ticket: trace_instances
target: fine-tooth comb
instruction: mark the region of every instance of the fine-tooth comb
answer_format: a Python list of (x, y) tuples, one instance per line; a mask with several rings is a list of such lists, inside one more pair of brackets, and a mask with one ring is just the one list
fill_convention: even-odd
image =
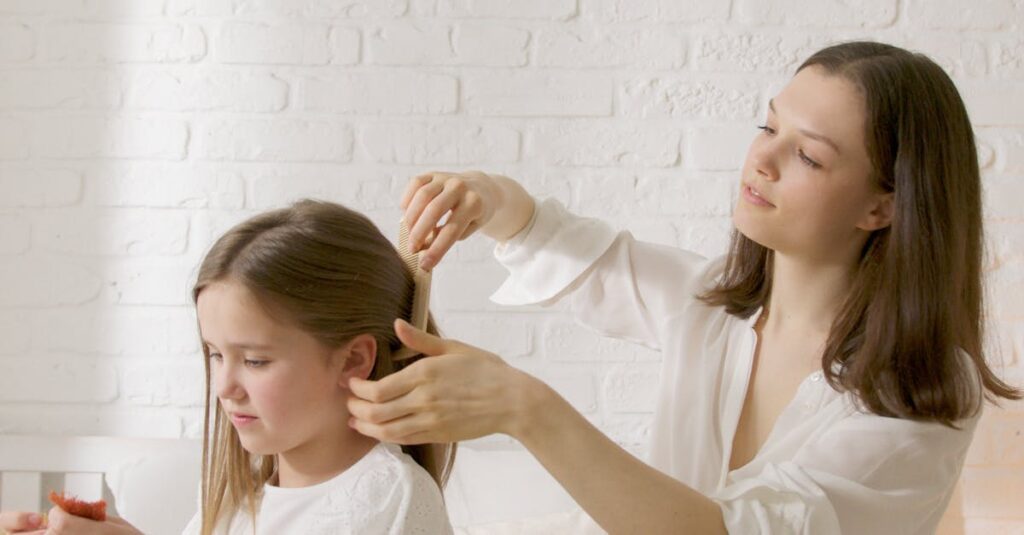
[[(411, 253), (409, 247), (409, 228), (403, 218), (399, 225), (399, 238), (398, 249), (402, 259), (414, 277), (414, 292), (411, 316), (409, 323), (418, 329), (425, 331), (427, 327), (431, 279), (431, 273), (420, 269), (420, 253)], [(410, 348), (403, 346), (393, 356), (393, 360), (403, 360), (421, 353)]]

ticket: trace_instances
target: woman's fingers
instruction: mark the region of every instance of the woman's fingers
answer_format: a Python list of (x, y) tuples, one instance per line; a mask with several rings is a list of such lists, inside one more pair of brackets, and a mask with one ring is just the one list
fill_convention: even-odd
[(420, 268), (428, 272), (435, 267), (449, 250), (460, 238), (463, 229), (450, 221), (439, 230), (433, 239), (424, 244), (425, 249), (421, 253), (419, 264)]
[[(444, 191), (443, 181), (435, 179), (428, 183), (423, 185), (416, 190), (404, 213), (403, 218), (405, 222), (412, 231), (418, 223), (422, 213), (433, 200), (433, 199)], [(412, 244), (412, 232), (410, 232), (410, 244)]]
[(459, 173), (430, 173), (418, 176), (411, 180), (406, 189), (401, 202), (404, 212), (404, 219), (409, 228), (410, 252), (427, 251), (420, 263), (428, 270), (437, 264), (456, 242), (467, 237), (480, 228), (486, 226), (499, 206), (500, 189), (496, 185), (493, 177), (477, 171)]
[(395, 320), (394, 325), (395, 332), (399, 339), (403, 345), (412, 349), (425, 355), (432, 356), (443, 354), (449, 351), (452, 345), (449, 341), (419, 329), (415, 327), (403, 319), (400, 318)]
[(428, 243), (424, 244), (423, 253), (420, 260), (423, 269), (429, 270), (438, 264), (456, 242), (470, 236), (479, 226), (480, 206), (478, 201), (471, 201), (476, 196), (471, 193), (459, 200), (461, 204), (455, 206), (449, 219), (436, 233), (433, 239)]
[(10, 532), (22, 532), (42, 527), (42, 516), (37, 513), (27, 512), (0, 512), (0, 529)]
[(356, 397), (375, 403), (383, 403), (395, 399), (408, 393), (418, 384), (418, 380), (411, 375), (398, 372), (377, 381), (366, 380), (354, 377), (349, 380), (349, 388)]
[(406, 442), (408, 438), (416, 435), (425, 436), (435, 436), (439, 434), (435, 424), (435, 416), (428, 414), (419, 413), (383, 423), (374, 423), (356, 419), (350, 420), (350, 425), (361, 434), (386, 442), (402, 444), (412, 444), (415, 442)]
[(437, 173), (431, 172), (414, 177), (407, 185), (400, 202), (400, 207), (403, 211), (408, 207), (414, 195), (420, 187), (432, 181), (432, 177)]
[[(410, 245), (416, 250), (420, 250), (426, 243), (429, 235), (437, 228), (446, 214), (459, 206), (463, 187), (446, 185), (441, 192), (434, 197), (423, 209), (417, 220), (413, 222), (407, 218), (406, 223), (410, 225), (409, 240)], [(459, 218), (451, 217), (442, 227), (446, 227), (456, 222)], [(448, 182), (452, 184), (458, 182)]]
[(416, 407), (408, 402), (409, 395), (383, 403), (373, 403), (359, 398), (353, 397), (349, 399), (347, 405), (349, 413), (358, 420), (376, 424), (380, 424), (406, 416), (415, 412)]

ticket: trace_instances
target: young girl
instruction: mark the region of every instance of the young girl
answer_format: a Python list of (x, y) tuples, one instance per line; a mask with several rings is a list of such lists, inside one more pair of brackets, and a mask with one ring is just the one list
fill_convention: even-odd
[(305, 200), (289, 208), (259, 215), (232, 229), (215, 244), (200, 267), (194, 295), (207, 363), (207, 407), (213, 395), (218, 401), (206, 418), (201, 510), (185, 530), (189, 534), (311, 533), (443, 534), (451, 532), (440, 490), (454, 453), (448, 446), (430, 445), (401, 448), (380, 443), (349, 428), (345, 403), (351, 378), (382, 378), (409, 362), (390, 358), (400, 345), (391, 327), (394, 318), (410, 316), (413, 291), (411, 274), (390, 243), (368, 219), (339, 205)]
[[(401, 346), (391, 327), (395, 318), (410, 317), (414, 279), (392, 245), (366, 217), (336, 204), (303, 200), (288, 208), (260, 214), (228, 231), (210, 250), (201, 266), (193, 293), (206, 362), (207, 392), (200, 510), (184, 530), (186, 535), (319, 534), (451, 534), (440, 490), (455, 453), (450, 445), (399, 446), (382, 444), (349, 428), (346, 404), (351, 378), (383, 378), (411, 361), (392, 361), (391, 354)], [(139, 532), (119, 518), (102, 523), (70, 517), (57, 509), (51, 513), (51, 530), (56, 533), (125, 534)], [(38, 519), (7, 512), (0, 527), (19, 532), (38, 527)]]
[[(402, 342), (436, 356), (378, 382), (353, 379), (355, 427), (369, 436), (404, 444), (468, 439), (500, 431), (521, 440), (600, 526), (611, 533), (933, 533), (947, 506), (985, 398), (1019, 399), (1021, 393), (998, 379), (983, 357), (981, 266), (982, 238), (981, 191), (976, 151), (968, 115), (950, 78), (929, 58), (879, 43), (857, 42), (828, 47), (807, 59), (787, 86), (770, 101), (760, 135), (752, 142), (739, 182), (732, 249), (724, 259), (707, 259), (685, 251), (639, 242), (599, 221), (570, 214), (556, 201), (537, 203), (513, 180), (481, 173), (434, 173), (413, 179), (403, 201), (414, 250), (426, 249), (427, 265), (436, 263), (454, 242), (480, 229), (500, 242), (495, 253), (511, 275), (491, 299), (504, 304), (571, 302), (575, 319), (605, 334), (642, 343), (663, 351), (663, 365), (647, 465), (616, 446), (547, 386), (481, 350), (398, 325)], [(427, 238), (451, 211), (433, 241)]]

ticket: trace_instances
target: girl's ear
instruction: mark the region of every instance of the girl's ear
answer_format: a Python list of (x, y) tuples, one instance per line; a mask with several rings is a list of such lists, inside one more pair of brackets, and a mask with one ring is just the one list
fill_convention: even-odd
[(886, 193), (878, 195), (869, 211), (856, 227), (870, 232), (890, 226), (892, 222), (894, 207), (894, 193)]
[(377, 351), (377, 341), (371, 334), (361, 334), (349, 341), (341, 350), (343, 354), (339, 357), (345, 360), (339, 378), (339, 384), (344, 388), (348, 388), (349, 380), (354, 377), (362, 379), (367, 379), (374, 368)]

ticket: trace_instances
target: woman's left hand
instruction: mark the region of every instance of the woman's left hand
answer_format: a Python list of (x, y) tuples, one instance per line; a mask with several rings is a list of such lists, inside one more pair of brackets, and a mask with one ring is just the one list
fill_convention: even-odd
[(349, 398), (350, 425), (359, 432), (382, 441), (400, 444), (443, 443), (462, 441), (497, 433), (504, 433), (518, 438), (528, 418), (526, 414), (535, 403), (533, 393), (546, 386), (538, 380), (508, 365), (496, 355), (458, 341), (443, 339), (416, 329), (401, 319), (395, 322), (396, 333), (404, 344), (428, 356), (378, 381), (352, 379), (349, 385), (355, 397)]

